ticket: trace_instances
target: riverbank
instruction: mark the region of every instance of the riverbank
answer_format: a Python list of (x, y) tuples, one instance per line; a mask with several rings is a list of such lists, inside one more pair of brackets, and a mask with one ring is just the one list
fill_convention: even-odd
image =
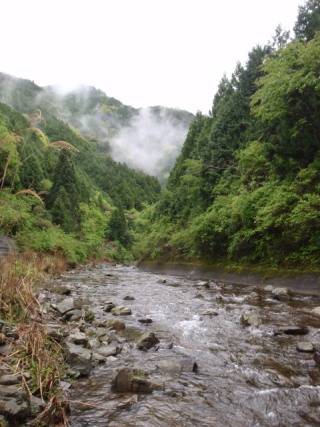
[(66, 413), (68, 409), (68, 403), (61, 386), (61, 381), (66, 376), (67, 367), (64, 362), (63, 352), (59, 343), (48, 334), (48, 324), (50, 320), (45, 307), (39, 303), (39, 290), (48, 277), (52, 274), (59, 274), (66, 269), (66, 261), (58, 256), (44, 256), (32, 253), (21, 255), (10, 254), (0, 259), (0, 390), (0, 427), (14, 427), (26, 422), (30, 425), (38, 426), (47, 425), (67, 425)]
[(279, 287), (288, 287), (295, 291), (307, 294), (314, 293), (320, 295), (320, 271), (316, 270), (312, 271), (275, 269), (268, 268), (268, 269), (249, 267), (231, 266), (221, 267), (223, 266), (175, 262), (168, 262), (142, 261), (139, 265), (140, 270), (152, 272), (159, 274), (168, 274), (176, 276), (189, 277), (194, 279), (213, 280), (243, 285), (254, 285), (260, 287), (268, 285)]

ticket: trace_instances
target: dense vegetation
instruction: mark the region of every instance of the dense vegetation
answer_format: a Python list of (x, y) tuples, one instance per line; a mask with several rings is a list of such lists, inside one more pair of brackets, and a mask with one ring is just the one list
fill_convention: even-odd
[[(15, 110), (4, 103), (0, 103), (0, 233), (13, 238), (21, 249), (53, 253), (62, 253), (71, 261), (79, 261), (91, 256), (102, 255), (106, 241), (116, 241), (116, 247), (130, 249), (132, 241), (130, 230), (130, 224), (133, 213), (156, 200), (161, 186), (155, 178), (129, 168), (124, 164), (116, 163), (108, 153), (100, 151), (97, 145), (88, 140), (74, 128), (43, 109), (28, 109), (28, 98), (33, 108), (34, 93), (38, 93), (40, 89), (29, 81), (12, 79), (18, 91), (13, 91)], [(6, 82), (10, 81), (10, 76), (5, 76)]]
[(259, 266), (319, 268), (320, 253), (320, 84), (320, 0), (310, 0), (300, 7), (295, 29), (295, 38), (289, 41), (288, 33), (278, 28), (273, 42), (265, 46), (256, 46), (249, 54), (248, 61), (244, 67), (238, 64), (231, 78), (223, 77), (213, 101), (212, 111), (209, 116), (198, 114), (191, 126), (182, 150), (159, 201), (140, 216), (137, 227), (145, 231), (141, 238), (139, 246), (140, 255), (162, 260), (198, 260)]

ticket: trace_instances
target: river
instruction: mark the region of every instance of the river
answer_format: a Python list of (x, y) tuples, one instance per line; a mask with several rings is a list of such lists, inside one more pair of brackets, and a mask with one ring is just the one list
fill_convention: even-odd
[[(71, 286), (74, 297), (89, 300), (90, 308), (95, 314), (96, 319), (111, 318), (111, 314), (103, 310), (104, 301), (110, 300), (117, 305), (124, 305), (132, 310), (132, 315), (120, 318), (126, 323), (126, 330), (118, 337), (122, 350), (117, 356), (108, 358), (106, 363), (96, 365), (90, 377), (75, 381), (70, 391), (71, 412), (70, 427), (98, 426), (120, 427), (219, 427), (320, 426), (320, 366), (315, 361), (314, 354), (298, 352), (296, 348), (298, 341), (308, 341), (320, 348), (320, 318), (313, 315), (310, 310), (320, 305), (320, 296), (295, 293), (291, 301), (280, 301), (270, 297), (270, 293), (259, 287), (210, 281), (209, 286), (190, 278), (149, 273), (130, 266), (111, 265), (107, 264), (94, 267), (83, 267), (70, 272), (59, 279), (61, 283)], [(153, 381), (163, 384), (164, 388), (149, 394), (114, 393), (109, 384), (117, 371), (124, 366), (147, 370)], [(138, 336), (147, 331), (153, 331), (160, 340), (160, 345), (148, 351), (139, 351), (134, 343)], [(196, 362), (198, 369), (194, 372), (168, 369), (168, 362), (187, 358)], [(277, 328), (295, 325), (308, 326), (308, 335), (300, 336), (274, 333)], [(244, 326), (239, 320), (244, 311), (256, 311), (261, 323), (256, 326)], [(138, 320), (146, 317), (153, 320), (152, 324), (142, 325)], [(124, 297), (134, 297), (130, 301)]]

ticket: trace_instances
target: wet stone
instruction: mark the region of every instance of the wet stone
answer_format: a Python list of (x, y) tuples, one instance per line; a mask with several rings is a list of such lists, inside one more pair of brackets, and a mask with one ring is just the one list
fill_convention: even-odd
[(198, 365), (192, 358), (187, 357), (180, 359), (176, 358), (166, 359), (159, 361), (158, 361), (156, 366), (161, 370), (175, 372), (197, 372), (198, 368)]
[(256, 292), (251, 292), (245, 299), (246, 302), (251, 303), (256, 303), (256, 302), (261, 300), (261, 296)]
[(87, 376), (90, 374), (91, 370), (92, 358), (92, 354), (91, 350), (82, 347), (68, 341), (65, 345), (65, 353), (67, 361), (72, 369), (78, 372), (80, 376)]
[(286, 326), (278, 328), (274, 331), (274, 335), (279, 335), (283, 334), (292, 335), (304, 335), (308, 333), (309, 331), (308, 327), (304, 326), (301, 326), (296, 325), (292, 326)]
[(108, 301), (104, 303), (104, 311), (106, 312), (110, 312), (114, 307), (115, 309), (115, 304), (110, 301)]
[(141, 350), (147, 350), (153, 347), (160, 342), (153, 332), (149, 333), (146, 333), (142, 335), (139, 339), (137, 343), (137, 348)]
[(207, 310), (201, 313), (202, 315), (207, 316), (218, 316), (219, 313), (217, 311), (210, 309)]
[(122, 368), (116, 375), (112, 382), (111, 387), (113, 391), (122, 392), (148, 393), (152, 393), (153, 390), (161, 388), (158, 384), (154, 384), (150, 381), (146, 372), (139, 370), (128, 368)]
[(313, 353), (315, 349), (313, 344), (310, 342), (304, 341), (306, 342), (298, 342), (296, 346), (297, 351), (307, 353)]
[(100, 348), (96, 351), (96, 353), (104, 357), (115, 356), (121, 352), (121, 347), (117, 345), (111, 345), (107, 346), (104, 346)]
[(311, 312), (313, 315), (320, 316), (320, 307), (317, 307), (313, 309), (312, 308)]
[(274, 288), (272, 291), (272, 298), (281, 301), (287, 301), (292, 299), (292, 291), (288, 288), (284, 287), (282, 288)]
[(126, 329), (126, 327), (125, 323), (117, 319), (109, 319), (106, 324), (108, 327), (117, 331)]
[(131, 315), (132, 313), (131, 309), (128, 308), (124, 306), (117, 306), (113, 308), (112, 308), (111, 312), (114, 316), (118, 316)]
[(210, 283), (207, 281), (201, 281), (199, 282), (198, 282), (197, 286), (198, 288), (202, 288), (209, 289), (210, 287)]
[(241, 324), (242, 324), (245, 326), (257, 326), (261, 324), (261, 320), (259, 316), (256, 312), (252, 311), (246, 311), (241, 315), (240, 320)]
[(138, 322), (142, 324), (151, 324), (153, 322), (151, 318), (141, 318), (137, 320), (139, 321)]

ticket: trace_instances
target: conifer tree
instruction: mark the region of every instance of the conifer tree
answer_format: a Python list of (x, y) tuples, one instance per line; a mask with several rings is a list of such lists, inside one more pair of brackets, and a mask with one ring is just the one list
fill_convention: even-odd
[(55, 170), (52, 189), (48, 198), (48, 206), (51, 210), (53, 222), (60, 225), (67, 232), (78, 231), (80, 222), (79, 207), (80, 201), (75, 168), (72, 161), (71, 152), (63, 148), (60, 153), (59, 159)]

